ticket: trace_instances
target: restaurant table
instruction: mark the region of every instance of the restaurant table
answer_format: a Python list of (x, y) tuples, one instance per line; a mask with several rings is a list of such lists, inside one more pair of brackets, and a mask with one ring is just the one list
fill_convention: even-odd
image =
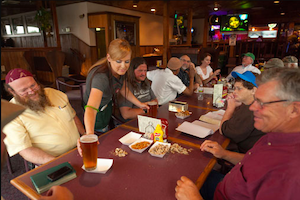
[[(175, 190), (176, 182), (182, 175), (186, 176), (196, 183), (197, 187), (200, 188), (216, 162), (216, 158), (209, 153), (200, 151), (199, 147), (205, 139), (210, 139), (216, 141), (225, 148), (230, 141), (217, 132), (212, 135), (205, 138), (199, 138), (175, 131), (176, 126), (184, 121), (192, 121), (196, 119), (201, 115), (209, 111), (208, 109), (202, 109), (194, 107), (189, 107), (189, 111), (193, 114), (185, 120), (177, 119), (174, 113), (168, 111), (167, 105), (163, 105), (158, 110), (158, 117), (163, 117), (169, 120), (169, 136), (168, 141), (173, 144), (175, 142), (188, 149), (192, 149), (188, 156), (176, 153), (168, 153), (162, 158), (153, 157), (148, 152), (149, 148), (142, 153), (133, 152), (128, 146), (122, 144), (118, 140), (131, 131), (137, 131), (137, 125), (135, 119), (104, 134), (99, 137), (98, 154), (98, 158), (109, 158), (113, 159), (113, 166), (104, 174), (90, 173), (86, 172), (81, 168), (83, 164), (82, 159), (75, 148), (72, 150), (37, 168), (17, 177), (11, 181), (12, 184), (31, 199), (38, 199), (40, 196), (36, 191), (31, 181), (30, 176), (55, 166), (64, 162), (70, 162), (76, 171), (77, 178), (63, 184), (62, 185), (68, 188), (73, 194), (75, 199), (148, 199), (175, 199)], [(125, 157), (118, 157), (113, 154), (115, 148), (121, 148), (129, 154)]]

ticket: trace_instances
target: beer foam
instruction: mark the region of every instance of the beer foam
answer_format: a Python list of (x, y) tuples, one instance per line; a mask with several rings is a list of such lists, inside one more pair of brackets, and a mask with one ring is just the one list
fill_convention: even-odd
[(153, 101), (146, 103), (151, 106), (152, 105), (157, 105), (157, 102)]
[(80, 142), (85, 143), (89, 143), (98, 141), (98, 139), (97, 135), (91, 134), (87, 134), (89, 135), (85, 135), (81, 137), (80, 138)]

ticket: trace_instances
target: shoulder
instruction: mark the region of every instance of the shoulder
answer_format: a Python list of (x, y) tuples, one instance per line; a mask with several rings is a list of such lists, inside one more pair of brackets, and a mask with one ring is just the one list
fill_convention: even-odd
[(45, 92), (45, 94), (51, 102), (52, 103), (56, 104), (59, 101), (68, 102), (68, 98), (66, 94), (58, 90), (51, 88), (44, 88)]

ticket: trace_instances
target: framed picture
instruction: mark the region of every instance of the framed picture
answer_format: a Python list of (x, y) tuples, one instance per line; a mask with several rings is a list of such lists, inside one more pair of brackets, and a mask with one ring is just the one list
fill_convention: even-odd
[(136, 30), (135, 23), (131, 22), (115, 21), (115, 39), (119, 38), (121, 39), (125, 39), (132, 45), (136, 45)]

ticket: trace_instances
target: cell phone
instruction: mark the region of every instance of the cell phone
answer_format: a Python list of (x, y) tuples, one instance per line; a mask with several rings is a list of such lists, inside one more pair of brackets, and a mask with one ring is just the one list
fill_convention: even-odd
[(51, 182), (52, 180), (52, 182), (57, 180), (70, 173), (71, 171), (72, 173), (72, 169), (70, 167), (66, 166), (63, 167), (47, 175), (47, 177)]

